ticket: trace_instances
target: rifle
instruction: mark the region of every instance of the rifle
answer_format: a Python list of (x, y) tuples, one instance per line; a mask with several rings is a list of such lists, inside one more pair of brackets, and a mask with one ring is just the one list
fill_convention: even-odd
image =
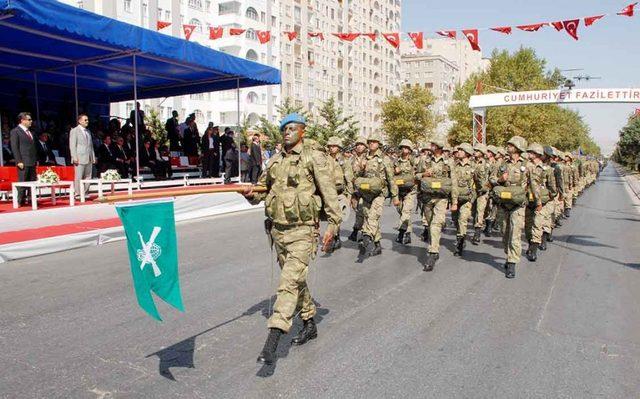
[(110, 203), (126, 201), (169, 197), (173, 197), (200, 194), (223, 193), (244, 193), (247, 187), (252, 186), (252, 193), (260, 193), (268, 191), (265, 186), (243, 184), (230, 187), (212, 187), (189, 190), (176, 190), (156, 192), (147, 192), (135, 193), (131, 195), (126, 194), (122, 194), (100, 197), (94, 200), (95, 202), (104, 203)]

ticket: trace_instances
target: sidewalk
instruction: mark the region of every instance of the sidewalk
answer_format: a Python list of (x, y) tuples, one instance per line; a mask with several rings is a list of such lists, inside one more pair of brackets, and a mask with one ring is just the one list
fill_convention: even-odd
[(634, 201), (640, 200), (640, 173), (630, 170), (616, 163), (611, 163), (620, 175), (626, 182), (629, 188), (631, 193), (635, 195)]

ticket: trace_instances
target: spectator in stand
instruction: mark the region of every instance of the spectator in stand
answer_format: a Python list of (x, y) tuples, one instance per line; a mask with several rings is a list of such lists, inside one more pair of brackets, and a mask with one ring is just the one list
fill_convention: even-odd
[[(36, 172), (37, 154), (35, 144), (35, 138), (33, 134), (30, 130), (33, 121), (30, 113), (26, 112), (21, 112), (18, 116), (19, 122), (18, 126), (10, 131), (10, 135), (11, 149), (14, 155), (17, 168), (18, 168), (18, 182), (31, 181), (35, 181), (37, 178)], [(18, 201), (19, 205), (24, 205), (26, 200), (27, 189), (21, 186), (18, 190)]]
[(154, 152), (156, 160), (157, 175), (156, 176), (159, 180), (171, 179), (172, 175), (172, 170), (170, 162), (170, 156), (169, 149), (166, 145), (160, 146), (160, 144), (157, 140), (154, 144)]
[(249, 169), (250, 157), (248, 153), (248, 148), (246, 144), (241, 144), (240, 160), (241, 182), (249, 182), (250, 180), (249, 173)]
[(231, 178), (238, 176), (238, 171), (239, 155), (236, 146), (234, 142), (232, 142), (230, 147), (225, 154), (224, 158), (226, 167), (225, 168), (225, 184), (229, 184), (231, 182)]
[(232, 129), (228, 127), (226, 127), (223, 135), (220, 140), (221, 145), (222, 149), (222, 153), (225, 154), (229, 149), (234, 141), (234, 133)]
[(49, 136), (47, 133), (41, 132), (38, 137), (38, 139), (35, 144), (36, 144), (36, 149), (38, 161), (38, 165), (43, 166), (56, 166), (55, 157), (53, 152), (49, 143)]
[(112, 150), (112, 137), (108, 135), (104, 137), (103, 142), (98, 149), (98, 169), (99, 173), (102, 173), (109, 169), (115, 169), (116, 167), (114, 154)]
[(183, 134), (183, 142), (184, 154), (187, 156), (198, 156), (198, 150), (199, 136), (197, 130), (197, 126), (195, 120), (191, 119), (187, 128)]
[(145, 140), (142, 147), (140, 148), (139, 157), (139, 164), (141, 168), (146, 167), (150, 169), (153, 174), (157, 177), (156, 156), (155, 152), (151, 146), (152, 146), (151, 140)]
[(10, 140), (10, 139), (9, 135), (3, 135), (3, 144), (2, 148), (3, 154), (3, 159), (4, 165), (0, 165), (1, 166), (13, 166), (15, 165), (15, 161), (13, 153), (11, 149)]
[(56, 146), (59, 150), (59, 156), (65, 158), (65, 162), (67, 165), (71, 164), (71, 155), (69, 150), (69, 146), (70, 140), (69, 133), (73, 126), (66, 124), (64, 129), (58, 136), (56, 140), (58, 145)]
[(127, 178), (129, 175), (130, 160), (127, 156), (124, 147), (124, 138), (121, 136), (117, 137), (115, 143), (112, 143), (111, 148), (111, 153), (113, 154), (115, 166), (119, 173), (122, 178)]
[(138, 130), (139, 134), (146, 131), (145, 122), (145, 113), (140, 108), (140, 104), (138, 101), (136, 104), (136, 109), (131, 111), (129, 118), (132, 126), (134, 127), (133, 131), (135, 132), (135, 124), (136, 118), (137, 116), (138, 126)]
[(252, 138), (252, 142), (250, 152), (250, 179), (253, 184), (256, 184), (261, 173), (262, 169), (262, 160), (263, 162), (262, 149), (260, 143), (260, 135), (256, 133)]
[[(125, 134), (124, 137), (124, 143), (123, 147), (126, 155), (129, 160), (129, 169), (132, 175), (135, 175), (136, 161), (136, 151), (135, 134)], [(142, 147), (144, 140), (150, 140), (149, 138), (145, 138), (139, 142), (139, 147)]]
[(167, 120), (165, 124), (165, 128), (170, 145), (170, 151), (180, 151), (182, 147), (180, 141), (181, 143), (181, 136), (179, 131), (178, 112), (174, 110), (171, 117)]
[(184, 122), (178, 125), (178, 131), (180, 138), (182, 142), (182, 148), (184, 152), (184, 133), (189, 126), (192, 119), (195, 119), (195, 116), (196, 115), (192, 114), (188, 116), (187, 117)]
[(88, 186), (81, 187), (80, 180), (92, 178), (93, 166), (96, 162), (92, 135), (87, 128), (89, 124), (89, 119), (87, 115), (81, 114), (78, 118), (78, 125), (70, 131), (69, 137), (70, 147), (71, 161), (74, 166), (74, 185), (76, 196), (80, 195), (82, 189), (87, 194)]
[(203, 177), (219, 177), (220, 142), (219, 131), (218, 126), (214, 126), (207, 128), (201, 142), (201, 149), (203, 157), (202, 160), (202, 173)]

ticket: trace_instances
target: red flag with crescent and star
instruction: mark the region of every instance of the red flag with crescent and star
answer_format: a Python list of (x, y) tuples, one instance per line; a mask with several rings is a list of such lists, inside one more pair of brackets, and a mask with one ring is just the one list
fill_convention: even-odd
[(312, 38), (319, 38), (320, 40), (324, 40), (324, 36), (323, 33), (319, 32), (308, 32), (308, 36)]
[(558, 21), (556, 22), (551, 22), (550, 25), (554, 27), (557, 30), (555, 31), (560, 31), (564, 29), (562, 21)]
[(332, 35), (333, 35), (341, 40), (351, 42), (353, 41), (360, 36), (360, 33), (332, 33)]
[(209, 30), (209, 36), (210, 40), (216, 40), (222, 38), (224, 29), (222, 28), (224, 27), (210, 27)]
[(423, 49), (424, 45), (424, 41), (423, 32), (409, 32), (408, 34), (417, 49)]
[(393, 47), (397, 49), (398, 48), (400, 44), (400, 40), (399, 33), (383, 33), (382, 35)]
[(577, 30), (578, 30), (580, 19), (576, 19), (572, 20), (567, 20), (562, 22), (565, 30), (568, 34), (576, 40), (578, 40)]
[(606, 15), (596, 15), (598, 16), (585, 17), (584, 20), (585, 26), (590, 26), (594, 24), (597, 21), (605, 16)]
[(369, 38), (373, 41), (375, 42), (377, 39), (377, 33), (373, 32), (375, 33), (363, 33), (363, 35), (368, 37)]
[(196, 27), (195, 25), (185, 24), (183, 24), (183, 29), (186, 41), (187, 39), (187, 42), (190, 38)]
[(229, 30), (229, 34), (233, 36), (238, 36), (243, 34), (246, 30), (247, 29), (237, 28), (230, 28)]
[(518, 29), (529, 32), (533, 32), (537, 31), (545, 25), (545, 23), (539, 23), (537, 24), (523, 25), (517, 26)]
[(159, 21), (157, 21), (157, 30), (160, 30), (165, 28), (171, 25), (171, 22)]
[(298, 36), (298, 32), (294, 31), (285, 31), (284, 34), (288, 37), (289, 41), (291, 41), (295, 40)]
[(260, 31), (259, 29), (256, 33), (258, 39), (261, 44), (264, 44), (270, 41), (271, 39), (271, 32), (269, 31)]
[(437, 34), (444, 37), (448, 37), (452, 39), (456, 39), (457, 35), (457, 32), (455, 31), (438, 31)]
[(490, 29), (504, 34), (509, 35), (512, 33), (512, 28), (508, 26), (503, 26), (505, 27), (496, 27)]
[(477, 51), (481, 51), (479, 44), (478, 30), (476, 29), (469, 29), (465, 30), (462, 30), (463, 33), (467, 38), (473, 50)]
[(634, 11), (635, 7), (638, 3), (636, 2), (626, 6), (624, 9), (617, 13), (617, 15), (632, 17), (634, 15)]

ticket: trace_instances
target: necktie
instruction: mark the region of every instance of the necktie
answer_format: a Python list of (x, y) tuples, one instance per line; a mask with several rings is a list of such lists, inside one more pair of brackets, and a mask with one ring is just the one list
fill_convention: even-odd
[(28, 130), (26, 130), (26, 134), (27, 134), (31, 141), (33, 141), (33, 137), (30, 131)]

